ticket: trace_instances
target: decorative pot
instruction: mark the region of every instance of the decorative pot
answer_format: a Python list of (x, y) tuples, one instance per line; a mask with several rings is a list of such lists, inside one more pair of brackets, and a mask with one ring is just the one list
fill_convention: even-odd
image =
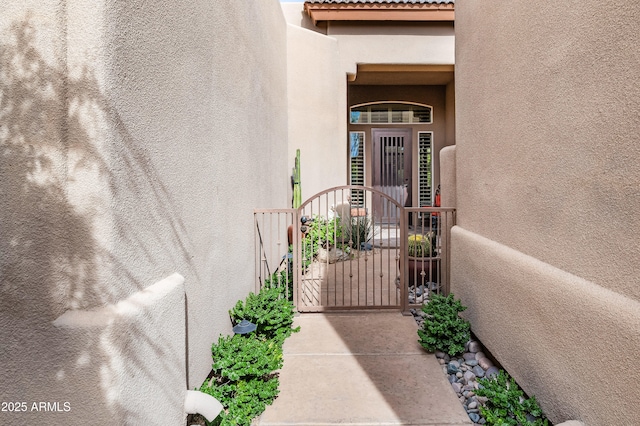
[[(408, 257), (408, 276), (405, 281), (407, 282), (409, 287), (416, 285), (425, 285), (430, 282), (439, 282), (439, 263), (440, 259), (435, 257), (431, 258), (424, 258)], [(399, 258), (399, 266), (401, 261)]]

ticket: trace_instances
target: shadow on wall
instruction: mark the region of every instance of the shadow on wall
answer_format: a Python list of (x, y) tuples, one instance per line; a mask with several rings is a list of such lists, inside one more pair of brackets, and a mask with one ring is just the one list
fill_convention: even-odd
[[(141, 374), (162, 393), (163, 376), (185, 373), (173, 371), (184, 357), (164, 342), (162, 330), (152, 337), (146, 328), (132, 327), (77, 331), (56, 329), (51, 322), (69, 309), (89, 309), (116, 302), (178, 270), (189, 279), (198, 280), (188, 254), (189, 243), (184, 226), (175, 213), (176, 209), (153, 166), (135, 146), (124, 125), (101, 91), (94, 73), (88, 68), (68, 70), (64, 60), (50, 61), (38, 51), (37, 26), (28, 15), (5, 32), (0, 50), (0, 348), (2, 388), (0, 394), (2, 401), (12, 401), (49, 402), (70, 403), (71, 412), (55, 413), (57, 422), (79, 424), (103, 412), (134, 423), (144, 424), (144, 416), (124, 408), (116, 395), (110, 395), (110, 377), (121, 380)], [(144, 213), (134, 214), (137, 198), (124, 209), (115, 208), (120, 200), (139, 196), (144, 198), (147, 208)], [(51, 412), (32, 412), (15, 417), (22, 423), (51, 419)], [(150, 353), (160, 359), (151, 370), (140, 353)], [(115, 142), (105, 136), (114, 137), (119, 146), (115, 153), (109, 145)], [(117, 165), (118, 171), (110, 170), (111, 165)]]
[[(16, 319), (36, 318), (40, 321), (53, 320), (72, 304), (72, 300), (86, 297), (86, 292), (96, 289), (97, 280), (95, 268), (96, 248), (89, 220), (77, 211), (69, 201), (66, 193), (68, 169), (78, 167), (96, 167), (104, 173), (106, 165), (89, 142), (89, 137), (77, 138), (80, 143), (70, 144), (69, 133), (77, 134), (84, 131), (77, 117), (71, 114), (66, 118), (69, 92), (80, 93), (86, 99), (78, 99), (78, 103), (90, 100), (91, 96), (86, 90), (77, 89), (93, 86), (87, 72), (79, 79), (67, 79), (64, 70), (49, 65), (38, 52), (34, 44), (35, 27), (27, 20), (12, 27), (10, 44), (2, 44), (0, 54), (0, 91), (2, 95), (0, 106), (0, 140), (1, 148), (0, 187), (2, 236), (0, 240), (2, 312)], [(75, 164), (68, 164), (68, 158), (77, 157)]]

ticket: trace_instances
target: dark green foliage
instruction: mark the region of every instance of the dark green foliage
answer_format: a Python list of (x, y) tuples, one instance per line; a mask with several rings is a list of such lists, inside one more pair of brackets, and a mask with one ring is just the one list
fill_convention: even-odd
[(480, 406), (480, 411), (488, 425), (511, 426), (548, 426), (548, 421), (544, 416), (535, 398), (536, 397), (525, 398), (523, 391), (519, 388), (514, 379), (509, 377), (507, 373), (501, 370), (498, 375), (491, 378), (482, 378), (477, 381), (482, 387), (476, 391), (476, 395), (488, 398), (484, 406)]
[(293, 302), (293, 271), (292, 271), (286, 269), (279, 272), (276, 272), (269, 277), (264, 280), (264, 288), (269, 289), (276, 288), (280, 289), (280, 292), (286, 295), (286, 299)]
[(257, 325), (256, 331), (247, 335), (221, 336), (212, 346), (213, 363), (210, 378), (205, 381), (199, 390), (211, 395), (220, 401), (225, 410), (212, 422), (206, 422), (210, 426), (229, 426), (236, 425), (249, 426), (252, 420), (263, 412), (274, 400), (278, 394), (279, 383), (276, 371), (283, 366), (282, 345), (286, 337), (300, 328), (293, 329), (294, 306), (287, 298), (287, 286), (281, 284), (287, 279), (286, 271), (274, 274), (265, 281), (265, 287), (257, 294), (250, 293), (245, 301), (239, 301), (230, 312), (231, 319), (235, 325), (245, 318)]
[(298, 332), (299, 328), (293, 329), (292, 327), (295, 310), (293, 304), (288, 300), (284, 291), (284, 287), (276, 287), (270, 288), (264, 287), (258, 294), (250, 293), (245, 302), (239, 300), (234, 308), (229, 312), (232, 321), (234, 325), (245, 319), (257, 325), (256, 335), (263, 339), (274, 339), (281, 343), (294, 332)]
[(210, 425), (221, 426), (234, 425), (250, 425), (253, 418), (257, 417), (265, 410), (266, 406), (272, 404), (278, 393), (279, 382), (277, 377), (272, 377), (265, 379), (240, 380), (230, 384), (224, 384), (220, 385), (213, 383), (204, 385), (199, 390), (211, 395), (220, 401), (226, 410), (218, 416), (215, 421), (208, 423)]
[(455, 300), (453, 294), (446, 296), (434, 294), (431, 295), (427, 304), (422, 306), (422, 311), (427, 314), (422, 329), (418, 330), (418, 334), (420, 338), (419, 342), (424, 348), (431, 352), (442, 351), (450, 355), (455, 355), (464, 351), (464, 347), (470, 338), (470, 323), (466, 320), (460, 317), (458, 314), (466, 309), (459, 300)]
[(320, 247), (328, 249), (334, 246), (343, 240), (343, 232), (339, 218), (335, 218), (328, 220), (322, 217), (315, 217), (313, 221), (307, 223), (307, 231), (302, 241), (302, 262), (303, 268), (308, 267), (317, 255)]
[(225, 411), (211, 424), (218, 425), (250, 425), (252, 419), (262, 413), (267, 405), (271, 404), (278, 393), (278, 378), (272, 372), (282, 367), (282, 347), (277, 341), (256, 339), (250, 336), (235, 335), (226, 337), (221, 336), (216, 344), (212, 345), (212, 351), (213, 361), (211, 379), (206, 381), (199, 390), (215, 397), (225, 407)]
[(262, 340), (240, 335), (233, 335), (235, 336), (220, 337), (217, 343), (212, 345), (212, 356), (214, 361), (212, 366), (212, 370), (214, 374), (222, 379), (233, 381), (248, 377), (262, 377), (282, 367), (282, 348), (278, 343), (270, 340)]

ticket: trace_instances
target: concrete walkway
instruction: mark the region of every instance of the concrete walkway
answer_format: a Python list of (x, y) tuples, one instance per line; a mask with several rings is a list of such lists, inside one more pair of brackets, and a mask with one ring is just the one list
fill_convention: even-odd
[(335, 424), (358, 425), (472, 425), (434, 356), (425, 352), (417, 342), (417, 325), (412, 317), (405, 317), (395, 312), (382, 312), (318, 314), (304, 314), (296, 318), (296, 324), (301, 326), (301, 331), (287, 339), (284, 348), (284, 366), (280, 373), (280, 393), (273, 405), (269, 406), (256, 423), (262, 426), (291, 425), (331, 425)]

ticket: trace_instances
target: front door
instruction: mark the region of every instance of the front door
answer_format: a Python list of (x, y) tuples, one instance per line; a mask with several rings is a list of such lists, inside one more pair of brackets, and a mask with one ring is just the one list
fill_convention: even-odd
[[(412, 132), (411, 128), (373, 128), (372, 132), (373, 148), (373, 188), (386, 194), (394, 199), (402, 206), (412, 206), (411, 194), (412, 160), (411, 156), (412, 150), (411, 140)], [(389, 223), (399, 223), (399, 218), (395, 216), (395, 211), (385, 211), (381, 208), (382, 220)]]

